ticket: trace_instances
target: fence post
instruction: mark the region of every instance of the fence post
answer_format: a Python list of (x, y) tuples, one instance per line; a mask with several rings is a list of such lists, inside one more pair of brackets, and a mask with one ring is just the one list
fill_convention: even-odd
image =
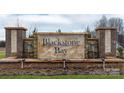
[(23, 69), (24, 68), (24, 64), (25, 60), (24, 57), (21, 61), (21, 68)]
[(63, 59), (63, 67), (65, 70), (66, 66), (66, 59)]
[(103, 58), (102, 57), (103, 69), (105, 72), (105, 59)]

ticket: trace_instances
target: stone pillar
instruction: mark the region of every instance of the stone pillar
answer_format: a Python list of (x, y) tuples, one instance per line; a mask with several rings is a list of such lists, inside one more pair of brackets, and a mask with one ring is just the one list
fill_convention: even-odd
[(37, 41), (38, 36), (37, 38), (37, 32), (35, 32), (33, 33), (34, 37), (34, 41), (33, 39), (34, 47), (34, 58), (37, 58), (38, 56), (37, 54), (38, 50), (37, 52), (38, 47), (37, 44), (38, 46)]
[(23, 57), (23, 40), (26, 36), (26, 31), (27, 29), (23, 27), (5, 27), (6, 33), (6, 57), (14, 56), (19, 57)]
[(110, 28), (104, 27), (106, 28), (97, 28), (96, 30), (96, 34), (98, 39), (99, 47), (99, 55), (101, 58), (110, 57), (108, 56), (115, 57), (116, 57), (116, 53), (117, 39), (117, 29), (115, 28)]

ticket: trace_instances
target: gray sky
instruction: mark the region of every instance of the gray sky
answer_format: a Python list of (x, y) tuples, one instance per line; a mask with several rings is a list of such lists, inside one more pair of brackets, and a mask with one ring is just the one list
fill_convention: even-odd
[[(0, 18), (0, 40), (5, 40), (5, 32), (4, 27), (11, 26), (11, 27), (13, 26), (17, 26), (18, 21), (16, 20), (19, 19), (19, 26), (22, 26), (27, 28), (28, 30), (27, 34), (28, 36), (28, 32), (33, 30), (36, 27), (37, 28), (39, 32), (55, 32), (59, 29), (61, 29), (63, 33), (64, 32), (82, 32), (86, 30), (84, 29), (88, 26), (93, 30), (95, 26), (95, 24), (102, 16), (102, 14), (27, 14), (29, 15), (25, 14), (21, 14), (21, 15), (16, 14), (4, 15), (6, 14), (2, 15), (1, 13)], [(107, 18), (114, 17), (119, 17), (123, 19), (124, 19), (124, 15), (114, 14), (106, 14)]]

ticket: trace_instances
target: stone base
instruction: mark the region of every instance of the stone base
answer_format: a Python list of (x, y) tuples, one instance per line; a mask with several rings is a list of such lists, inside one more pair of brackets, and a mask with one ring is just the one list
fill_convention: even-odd
[[(105, 59), (105, 62), (104, 67), (103, 69), (103, 64), (101, 60), (102, 59), (90, 59), (70, 60), (66, 60), (65, 65), (63, 61), (45, 61), (37, 59), (25, 59), (25, 61), (22, 65), (22, 59), (13, 59), (7, 58), (9, 59), (4, 59), (0, 60), (0, 75), (23, 75), (21, 74), (28, 75), (55, 75), (72, 74), (124, 74), (124, 60), (120, 59)], [(22, 67), (23, 64), (23, 69)]]

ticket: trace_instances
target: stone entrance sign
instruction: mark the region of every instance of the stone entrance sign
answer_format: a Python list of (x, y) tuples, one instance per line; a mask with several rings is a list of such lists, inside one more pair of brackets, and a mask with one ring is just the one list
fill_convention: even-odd
[(64, 59), (81, 59), (85, 58), (85, 37), (84, 33), (79, 33), (81, 34), (75, 33), (37, 33), (37, 57), (43, 59), (51, 59), (55, 60)]
[(32, 35), (28, 38), (26, 38), (26, 31), (27, 29), (23, 27), (5, 27), (6, 33), (6, 57), (10, 57), (13, 56), (19, 58), (23, 58), (21, 57), (28, 58), (36, 58), (46, 60), (53, 60), (72, 59), (78, 59), (97, 58), (109, 58), (116, 57), (117, 55), (117, 29), (115, 28), (97, 28), (96, 31), (96, 37), (91, 37), (93, 36), (89, 33), (85, 32), (77, 32), (79, 33), (70, 32), (72, 33), (66, 32), (67, 33), (63, 32), (38, 32), (34, 31)]

